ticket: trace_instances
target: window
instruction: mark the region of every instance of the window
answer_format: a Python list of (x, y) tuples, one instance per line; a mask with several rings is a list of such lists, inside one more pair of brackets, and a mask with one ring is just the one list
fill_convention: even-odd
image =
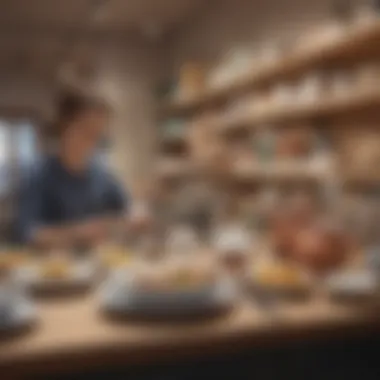
[(37, 138), (34, 126), (30, 121), (4, 118), (0, 118), (0, 199), (4, 199), (10, 193), (14, 190), (20, 176), (20, 171), (33, 162), (37, 155)]
[(32, 163), (36, 159), (37, 153), (36, 134), (35, 129), (33, 124), (27, 121), (22, 121), (16, 126), (15, 131), (16, 138), (15, 139), (15, 143), (17, 150), (17, 160), (20, 167), (24, 168)]
[(110, 167), (110, 163), (111, 145), (110, 140), (106, 138), (103, 138), (97, 150), (96, 156), (95, 158), (102, 166), (106, 167)]
[(11, 186), (11, 162), (12, 164), (11, 155), (11, 138), (9, 124), (2, 120), (0, 122), (0, 197), (4, 197), (9, 191)]
[(12, 239), (13, 225), (13, 221), (15, 214), (17, 191), (22, 170), (33, 162), (37, 155), (37, 135), (35, 125), (30, 121), (26, 119), (0, 117), (0, 238), (3, 242)]

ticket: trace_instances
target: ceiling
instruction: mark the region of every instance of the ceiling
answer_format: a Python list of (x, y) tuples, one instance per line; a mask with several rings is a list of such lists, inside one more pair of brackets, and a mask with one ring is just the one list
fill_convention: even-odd
[(108, 41), (124, 40), (130, 38), (153, 42), (161, 40), (179, 27), (187, 18), (192, 17), (206, 0), (0, 0), (0, 74), (27, 73), (37, 76), (44, 76), (48, 73), (53, 73), (58, 63), (66, 58), (69, 53), (80, 43), (85, 44), (104, 38)]

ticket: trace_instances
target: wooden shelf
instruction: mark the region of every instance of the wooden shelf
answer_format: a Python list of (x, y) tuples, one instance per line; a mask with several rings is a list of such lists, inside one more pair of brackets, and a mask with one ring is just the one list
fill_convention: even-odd
[(377, 20), (367, 25), (348, 28), (343, 32), (341, 37), (326, 41), (323, 45), (315, 45), (297, 50), (270, 65), (258, 69), (238, 79), (233, 82), (218, 89), (207, 90), (202, 94), (196, 97), (185, 99), (180, 99), (164, 104), (161, 108), (161, 114), (166, 117), (198, 111), (203, 108), (220, 101), (236, 95), (253, 87), (261, 85), (277, 79), (290, 76), (315, 67), (337, 61), (342, 61), (350, 59), (360, 59), (369, 50), (373, 50), (376, 46), (380, 39), (380, 21)]
[(181, 146), (185, 144), (186, 144), (186, 138), (185, 134), (181, 135), (168, 137), (165, 137), (160, 141), (161, 145), (166, 146)]
[(186, 176), (192, 173), (192, 166), (190, 160), (183, 158), (172, 158), (168, 159), (164, 158), (166, 159), (161, 159), (157, 166), (157, 172), (160, 178), (175, 178), (179, 177)]
[(233, 179), (245, 181), (251, 181), (290, 182), (296, 181), (299, 182), (315, 182), (326, 181), (329, 177), (329, 173), (313, 166), (309, 164), (286, 164), (274, 163), (276, 164), (256, 165), (237, 168), (233, 170), (232, 177)]
[(355, 188), (357, 189), (380, 188), (380, 178), (379, 174), (375, 175), (351, 173), (347, 173), (342, 176), (343, 177), (342, 182), (343, 187), (352, 189)]
[(283, 123), (298, 120), (324, 117), (347, 112), (359, 111), (366, 108), (380, 105), (380, 89), (369, 91), (358, 93), (337, 98), (326, 99), (322, 101), (310, 104), (298, 104), (300, 103), (289, 104), (279, 107), (272, 107), (258, 112), (254, 112), (250, 115), (243, 115), (235, 120), (230, 120), (226, 122), (221, 122), (220, 128), (221, 132), (229, 132), (241, 128), (255, 126), (260, 124), (273, 123)]
[[(311, 182), (325, 181), (329, 178), (328, 173), (310, 164), (292, 164), (270, 163), (272, 164), (256, 165), (241, 165), (240, 167), (236, 167), (229, 172), (226, 172), (226, 176), (233, 180), (244, 181), (273, 181), (284, 182), (288, 181)], [(158, 172), (162, 178), (176, 178), (190, 175), (194, 173), (194, 166), (191, 162), (184, 159), (171, 159), (170, 161), (164, 160), (159, 166)]]
[[(253, 183), (258, 182), (263, 183), (267, 182), (282, 183), (312, 183), (317, 184), (322, 183), (326, 183), (333, 178), (333, 172), (321, 168), (307, 163), (267, 163), (269, 164), (247, 165), (236, 167), (229, 172), (226, 172), (225, 178), (231, 181), (236, 181), (244, 183)], [(170, 161), (164, 160), (159, 166), (158, 172), (161, 178), (168, 179), (172, 179), (185, 178), (191, 175), (196, 175), (195, 168), (187, 159), (171, 159)], [(380, 176), (353, 174), (345, 173), (340, 176), (340, 182), (343, 187), (349, 189), (367, 189), (380, 187)]]

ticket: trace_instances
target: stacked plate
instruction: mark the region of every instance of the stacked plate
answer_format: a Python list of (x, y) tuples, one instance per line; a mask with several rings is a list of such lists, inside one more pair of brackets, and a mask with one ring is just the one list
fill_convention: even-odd
[(11, 291), (2, 287), (0, 290), (0, 334), (4, 334), (20, 330), (32, 326), (35, 321), (37, 316), (35, 308), (31, 301), (19, 290), (21, 289)]
[(229, 308), (232, 304), (235, 293), (232, 284), (225, 280), (220, 280), (205, 287), (164, 291), (143, 289), (137, 286), (133, 274), (120, 271), (109, 278), (100, 292), (100, 302), (104, 310), (113, 314), (139, 316), (150, 318), (163, 317), (178, 317), (201, 316), (220, 312)]
[(15, 275), (17, 281), (34, 293), (52, 294), (82, 291), (90, 288), (96, 273), (96, 268), (95, 264), (87, 260), (69, 263), (68, 267), (61, 273), (51, 273), (40, 263), (34, 263), (23, 267), (18, 270)]
[(378, 299), (380, 294), (379, 291), (379, 283), (375, 274), (366, 270), (356, 270), (358, 271), (344, 272), (333, 274), (326, 281), (326, 286), (330, 296), (334, 299), (348, 301), (362, 301), (369, 300), (374, 301)]

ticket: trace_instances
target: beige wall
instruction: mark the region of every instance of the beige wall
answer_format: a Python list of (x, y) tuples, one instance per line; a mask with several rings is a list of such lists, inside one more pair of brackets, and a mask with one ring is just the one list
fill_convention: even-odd
[(92, 84), (95, 90), (107, 96), (111, 101), (115, 110), (115, 116), (113, 122), (112, 135), (115, 148), (112, 154), (111, 161), (117, 172), (129, 185), (144, 178), (150, 174), (155, 142), (155, 113), (154, 90), (160, 69), (159, 58), (159, 51), (153, 46), (137, 46), (126, 46), (124, 50), (117, 46), (109, 46), (102, 50), (97, 60), (99, 66)]
[(50, 87), (45, 84), (38, 81), (26, 78), (5, 78), (1, 80), (0, 95), (0, 108), (26, 108), (36, 110), (42, 109), (50, 100)]

